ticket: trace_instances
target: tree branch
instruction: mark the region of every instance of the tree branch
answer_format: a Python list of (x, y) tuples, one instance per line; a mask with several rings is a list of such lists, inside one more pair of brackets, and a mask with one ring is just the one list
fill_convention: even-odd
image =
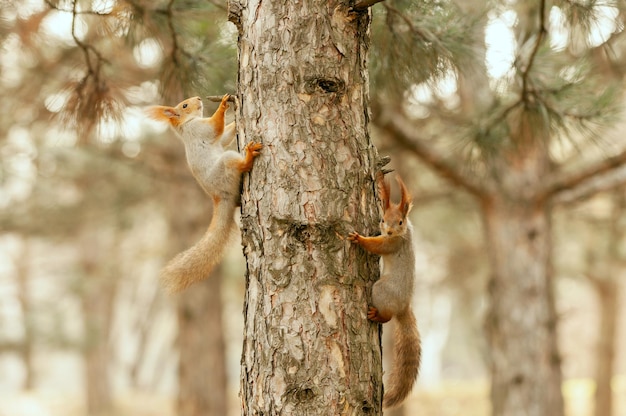
[[(439, 39), (435, 34), (424, 28), (420, 28), (415, 25), (407, 15), (396, 8), (386, 3), (385, 2), (384, 6), (387, 12), (395, 15), (403, 21), (410, 32), (425, 42), (430, 42), (434, 45), (438, 47), (443, 48)], [(390, 30), (394, 28), (391, 26)]]
[(547, 33), (545, 25), (546, 4), (546, 0), (541, 0), (539, 7), (539, 32), (537, 38), (530, 55), (526, 67), (522, 72), (522, 95), (525, 99), (530, 91), (529, 84), (529, 75), (531, 71), (533, 66), (539, 49), (544, 37)]
[[(78, 6), (78, 1), (73, 2), (72, 10), (67, 12), (72, 13), (71, 28), (71, 35), (76, 45), (82, 50), (85, 57), (85, 61), (88, 69), (88, 73), (87, 77), (93, 76), (97, 82), (100, 80), (99, 74), (100, 72), (101, 63), (109, 63), (95, 47), (80, 40), (76, 33), (76, 25), (77, 17), (80, 13), (77, 8)], [(96, 60), (95, 66), (92, 62), (90, 51), (95, 56)], [(66, 11), (65, 9), (60, 11)]]
[(412, 122), (399, 110), (394, 111), (388, 110), (381, 106), (382, 109), (379, 115), (373, 120), (376, 126), (382, 130), (392, 135), (398, 143), (413, 153), (442, 177), (451, 183), (464, 189), (473, 195), (481, 199), (485, 197), (488, 193), (485, 185), (475, 180), (473, 176), (467, 175), (458, 168), (459, 164), (448, 160), (416, 133), (416, 129)]
[(555, 203), (569, 203), (578, 202), (594, 195), (599, 192), (613, 189), (626, 183), (626, 149), (618, 154), (600, 161), (593, 165), (572, 173), (566, 173), (559, 175), (555, 175), (547, 181), (544, 187), (538, 194), (539, 198), (553, 198)]
[(75, 5), (71, 8), (73, 9), (63, 8), (55, 4), (50, 0), (44, 0), (45, 4), (46, 4), (52, 9), (61, 12), (71, 13), (74, 15), (84, 15), (107, 16), (111, 16), (111, 12), (101, 12), (94, 10), (89, 10), (79, 11), (75, 9)]
[(385, 0), (364, 0), (357, 2), (352, 8), (353, 10), (358, 11), (363, 11), (367, 9), (377, 3), (384, 1)]
[(178, 41), (177, 37), (177, 33), (174, 26), (173, 19), (173, 8), (174, 0), (170, 0), (167, 6), (167, 10), (166, 14), (167, 16), (168, 28), (170, 32), (172, 43), (171, 57), (172, 61), (175, 65), (178, 65), (177, 52), (179, 49)]
[[(221, 102), (223, 95), (219, 96), (220, 95), (215, 95), (213, 96), (208, 96), (204, 97), (209, 101), (214, 102)], [(235, 95), (230, 93), (227, 101), (235, 103), (236, 102)]]

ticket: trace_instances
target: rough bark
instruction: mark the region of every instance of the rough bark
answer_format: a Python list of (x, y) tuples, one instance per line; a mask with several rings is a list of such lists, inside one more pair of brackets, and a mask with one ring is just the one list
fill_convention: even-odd
[(239, 100), (238, 124), (240, 145), (249, 141), (262, 141), (264, 148), (245, 184), (242, 205), (243, 246), (247, 262), (247, 287), (244, 310), (245, 325), (241, 385), (242, 408), (245, 415), (299, 415), (380, 414), (382, 396), (380, 342), (378, 326), (367, 321), (366, 312), (371, 284), (378, 276), (378, 259), (356, 250), (343, 238), (353, 229), (374, 232), (379, 218), (374, 192), (374, 176), (378, 157), (369, 139), (367, 106), (368, 98), (367, 60), (369, 12), (352, 12), (347, 1), (308, 0), (296, 2), (240, 0), (230, 2), (230, 19), (239, 28)]

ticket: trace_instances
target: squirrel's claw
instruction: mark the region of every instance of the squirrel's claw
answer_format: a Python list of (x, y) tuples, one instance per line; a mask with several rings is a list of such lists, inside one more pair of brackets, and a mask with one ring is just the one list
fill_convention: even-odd
[(251, 142), (247, 143), (245, 148), (247, 152), (249, 152), (255, 157), (259, 155), (260, 155), (260, 151), (263, 147), (262, 143), (256, 142)]
[(225, 94), (222, 98), (220, 105), (220, 106), (224, 108), (225, 110), (229, 108), (229, 106), (228, 102), (230, 98), (230, 94)]
[(383, 313), (379, 312), (377, 308), (372, 306), (369, 306), (367, 314), (367, 318), (371, 321), (379, 323), (385, 323), (391, 320), (392, 316), (389, 312), (385, 311)]
[(360, 235), (356, 232), (352, 231), (354, 232), (350, 232), (347, 238), (349, 241), (354, 242), (358, 242)]

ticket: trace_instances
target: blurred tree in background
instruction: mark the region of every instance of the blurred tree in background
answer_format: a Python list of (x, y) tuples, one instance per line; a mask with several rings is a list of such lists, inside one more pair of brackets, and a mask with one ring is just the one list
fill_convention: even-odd
[[(424, 262), (416, 295), (416, 311), (425, 340), (422, 382), (448, 377), (482, 377), (484, 363), (490, 371), (493, 415), (585, 414), (563, 405), (561, 375), (589, 376), (593, 373), (573, 364), (597, 359), (595, 416), (617, 414), (611, 396), (611, 377), (620, 365), (620, 306), (624, 252), (622, 191), (607, 193), (624, 182), (625, 143), (619, 133), (625, 58), (623, 1), (521, 1), (385, 0), (374, 5), (370, 58), (373, 134), (381, 154), (392, 154), (392, 165), (417, 192), (413, 217)], [(41, 364), (41, 354), (70, 350), (82, 354), (84, 367), (61, 358), (66, 376), (83, 367), (89, 414), (109, 413), (124, 387), (152, 393), (181, 391), (177, 415), (222, 414), (228, 392), (221, 376), (209, 387), (205, 369), (225, 363), (220, 310), (225, 307), (225, 323), (241, 310), (242, 293), (232, 308), (213, 297), (220, 289), (220, 278), (214, 275), (199, 291), (179, 296), (176, 309), (159, 292), (156, 276), (164, 259), (190, 245), (210, 220), (210, 205), (188, 172), (181, 146), (164, 127), (145, 121), (140, 108), (149, 104), (173, 104), (190, 95), (216, 95), (236, 91), (236, 28), (227, 22), (226, 0), (69, 0), (2, 0), (0, 11), (0, 277), (0, 356), (16, 354), (26, 368), (18, 379), (29, 390), (47, 385), (48, 373)], [(597, 306), (569, 315), (569, 298), (583, 280), (598, 297)], [(458, 413), (440, 405), (431, 414), (471, 414), (465, 406)], [(599, 339), (598, 351), (578, 343), (579, 338)], [(194, 366), (196, 351), (204, 351), (207, 361)], [(180, 353), (180, 377), (171, 378)], [(480, 337), (485, 311), (487, 338)], [(174, 341), (176, 325), (181, 333), (177, 345)]]
[[(612, 175), (626, 160), (623, 144), (606, 140), (605, 131), (615, 124), (622, 98), (623, 60), (615, 50), (621, 47), (622, 19), (616, 2), (493, 2), (479, 14), (482, 30), (472, 39), (483, 42), (483, 53), (471, 54), (459, 47), (473, 32), (466, 16), (484, 5), (468, 2), (456, 8), (445, 2), (398, 2), (398, 6), (385, 5), (384, 29), (392, 52), (382, 56), (377, 82), (375, 124), (442, 176), (477, 198), (482, 214), (491, 276), (488, 283), (489, 305), (486, 322), (491, 373), (491, 400), (494, 415), (563, 415), (561, 360), (557, 339), (558, 320), (554, 296), (551, 213), (552, 205), (573, 198), (582, 199), (625, 181)], [(589, 157), (591, 144), (604, 144), (600, 149), (614, 154)], [(419, 24), (429, 16), (444, 25)], [(496, 62), (494, 44), (505, 46)]]
[[(84, 325), (78, 339), (64, 340), (63, 330), (41, 335), (36, 324), (30, 325), (23, 350), (28, 358), (31, 344), (46, 336), (56, 343), (83, 351), (85, 359), (86, 408), (89, 414), (102, 414), (112, 411), (113, 366), (130, 367), (127, 383), (146, 389), (143, 372), (154, 367), (154, 359), (166, 360), (158, 366), (166, 371), (176, 350), (180, 356), (179, 392), (185, 397), (191, 391), (194, 400), (180, 400), (178, 415), (224, 414), (228, 397), (225, 380), (225, 353), (221, 328), (220, 277), (216, 276), (192, 297), (184, 295), (178, 299), (179, 336), (174, 350), (167, 319), (160, 317), (164, 304), (155, 279), (160, 263), (154, 255), (171, 256), (191, 244), (210, 220), (210, 206), (187, 170), (182, 147), (163, 127), (144, 123), (141, 107), (154, 104), (174, 104), (189, 95), (221, 94), (235, 89), (235, 41), (227, 26), (224, 6), (208, 2), (98, 1), (4, 1), (1, 13), (3, 115), (0, 119), (2, 134), (2, 230), (27, 239), (38, 238), (52, 247), (58, 244), (74, 247), (73, 266), (67, 272), (68, 277), (56, 290), (59, 296), (77, 298)], [(24, 318), (34, 302), (27, 271), (34, 273), (32, 263), (18, 273)], [(152, 232), (153, 248), (134, 234), (160, 219), (171, 225), (170, 237), (162, 227), (159, 234)], [(133, 347), (115, 345), (115, 341), (131, 331)], [(163, 336), (158, 348), (166, 349), (156, 358), (150, 344), (159, 336)], [(52, 328), (60, 327), (67, 318), (60, 310)], [(199, 349), (214, 361), (206, 364), (196, 355)], [(147, 390), (163, 389), (163, 381), (158, 379)], [(204, 292), (210, 301), (196, 298)], [(33, 386), (32, 376), (27, 378), (27, 385)], [(164, 250), (158, 244), (171, 246)]]

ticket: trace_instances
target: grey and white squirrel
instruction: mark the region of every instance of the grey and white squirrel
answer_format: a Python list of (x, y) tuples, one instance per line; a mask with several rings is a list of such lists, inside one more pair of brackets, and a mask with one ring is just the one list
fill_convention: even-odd
[(383, 173), (379, 172), (377, 179), (380, 196), (383, 204), (384, 214), (380, 224), (381, 234), (373, 237), (366, 237), (352, 231), (347, 238), (367, 251), (381, 256), (383, 265), (381, 277), (372, 287), (372, 306), (369, 306), (367, 317), (373, 322), (384, 323), (395, 317), (396, 322), (394, 334), (394, 363), (383, 400), (383, 407), (389, 408), (400, 404), (410, 393), (419, 371), (421, 352), (420, 336), (411, 304), (415, 278), (415, 253), (413, 247), (413, 229), (408, 217), (412, 204), (411, 196), (401, 178), (396, 176), (401, 193), (401, 202), (393, 205), (390, 201), (390, 185), (384, 178)]
[(216, 265), (220, 262), (226, 245), (235, 226), (234, 212), (240, 202), (240, 186), (242, 174), (252, 169), (254, 159), (259, 155), (262, 145), (256, 142), (250, 142), (245, 147), (245, 156), (233, 150), (224, 149), (235, 139), (236, 127), (234, 122), (224, 126), (224, 115), (228, 107), (229, 95), (224, 95), (218, 108), (211, 117), (203, 118), (203, 104), (200, 97), (187, 98), (174, 107), (164, 106), (150, 106), (146, 111), (151, 118), (167, 122), (183, 142), (189, 167), (193, 175), (201, 187), (213, 200), (213, 216), (207, 230), (201, 239), (192, 247), (174, 257), (164, 268), (161, 273), (161, 278), (164, 285), (170, 292), (178, 292), (207, 277)]

